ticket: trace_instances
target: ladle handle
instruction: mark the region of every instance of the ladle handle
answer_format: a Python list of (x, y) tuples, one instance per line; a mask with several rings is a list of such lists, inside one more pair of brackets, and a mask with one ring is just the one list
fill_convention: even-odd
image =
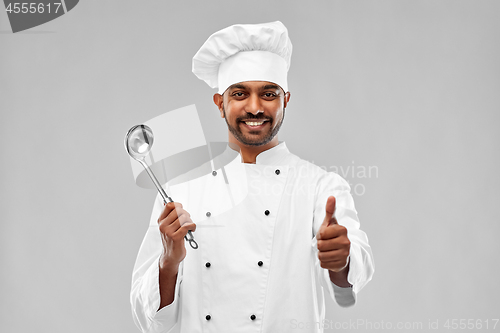
[[(188, 241), (190, 245), (193, 249), (197, 249), (198, 248), (198, 244), (197, 243), (194, 239), (194, 235), (193, 237), (191, 230), (188, 231), (189, 239), (186, 235), (185, 237), (186, 241)], [(174, 202), (173, 201), (170, 197), (168, 197), (167, 195), (167, 197), (170, 201), (168, 202)], [(166, 204), (169, 203), (166, 201), (164, 199), (164, 203)]]
[[(172, 198), (168, 196), (152, 171), (149, 167), (144, 161), (140, 160), (138, 160), (143, 166), (153, 182), (158, 191), (162, 197), (166, 205), (169, 202), (173, 202)], [(198, 245), (196, 241), (195, 241), (191, 231), (189, 229), (188, 234), (190, 237), (185, 236), (185, 238), (193, 249), (197, 249)]]

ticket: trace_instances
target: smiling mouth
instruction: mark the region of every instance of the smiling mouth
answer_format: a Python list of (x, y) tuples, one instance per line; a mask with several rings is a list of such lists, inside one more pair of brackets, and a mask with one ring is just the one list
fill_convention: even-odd
[(249, 119), (245, 120), (241, 120), (240, 122), (245, 124), (246, 125), (250, 127), (257, 127), (262, 125), (270, 121), (267, 119)]
[(245, 124), (252, 127), (260, 126), (260, 125), (264, 124), (265, 121), (244, 121)]

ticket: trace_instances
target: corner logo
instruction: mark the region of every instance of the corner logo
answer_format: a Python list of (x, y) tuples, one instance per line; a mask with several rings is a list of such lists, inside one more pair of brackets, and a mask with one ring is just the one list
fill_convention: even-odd
[(80, 0), (40, 0), (32, 2), (20, 2), (5, 0), (4, 1), (5, 6), (13, 33), (32, 28), (55, 19), (65, 14), (75, 7)]

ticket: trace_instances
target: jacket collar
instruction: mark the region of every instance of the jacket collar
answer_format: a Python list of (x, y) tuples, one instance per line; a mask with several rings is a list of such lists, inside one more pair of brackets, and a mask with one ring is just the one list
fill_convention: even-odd
[(262, 152), (256, 156), (256, 164), (271, 165), (281, 165), (290, 154), (285, 142), (280, 142), (278, 145)]
[[(262, 152), (256, 156), (256, 164), (265, 165), (279, 165), (286, 164), (286, 159), (291, 155), (287, 147), (285, 142), (280, 142), (278, 145), (271, 148)], [(240, 154), (228, 145), (223, 155), (223, 160), (237, 161), (241, 161)]]

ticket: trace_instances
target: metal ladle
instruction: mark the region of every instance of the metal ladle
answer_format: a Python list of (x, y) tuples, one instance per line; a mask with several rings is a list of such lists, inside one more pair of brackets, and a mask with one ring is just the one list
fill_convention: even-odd
[[(153, 145), (154, 137), (151, 128), (145, 125), (141, 124), (132, 127), (125, 136), (125, 147), (128, 154), (142, 165), (150, 177), (163, 199), (165, 204), (169, 202), (173, 202), (172, 198), (168, 196), (149, 167), (145, 162), (144, 158), (148, 155)], [(191, 231), (188, 231), (189, 237), (185, 236), (185, 238), (193, 249), (197, 249), (198, 245), (194, 239)]]

